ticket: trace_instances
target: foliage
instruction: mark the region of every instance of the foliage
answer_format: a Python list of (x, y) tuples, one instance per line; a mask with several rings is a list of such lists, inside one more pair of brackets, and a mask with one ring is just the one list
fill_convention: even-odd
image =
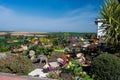
[(53, 48), (47, 48), (41, 47), (37, 45), (33, 45), (35, 46), (30, 47), (28, 51), (30, 50), (34, 50), (36, 54), (35, 55), (37, 56), (41, 54), (42, 53), (48, 56), (48, 55), (52, 55), (50, 54), (53, 50)]
[(19, 37), (15, 37), (11, 36), (10, 38), (6, 38), (5, 36), (0, 36), (0, 52), (5, 52), (10, 50), (8, 49), (12, 46), (16, 47), (15, 48), (20, 46), (21, 45), (23, 41), (22, 42), (23, 38), (21, 36)]
[(55, 46), (59, 46), (57, 45), (61, 44), (61, 40), (57, 38), (55, 39), (54, 39), (53, 43)]
[(55, 52), (62, 52), (62, 53), (66, 51), (63, 49), (54, 49)]
[(40, 40), (40, 42), (47, 44), (51, 43), (51, 39), (43, 37), (42, 37), (38, 40)]
[[(86, 34), (89, 35), (96, 35), (96, 33), (90, 33), (92, 32), (88, 33), (83, 33), (71, 32), (66, 32), (70, 34), (68, 35), (70, 36), (77, 37), (81, 37)], [(50, 34), (53, 36), (57, 35), (61, 36), (65, 36), (64, 35), (65, 32), (55, 32)]]
[(13, 73), (17, 74), (26, 75), (34, 69), (34, 68), (30, 61), (28, 61), (30, 60), (25, 57), (17, 55), (13, 55), (6, 58), (2, 59), (0, 59), (0, 72)]
[(64, 39), (66, 40), (70, 35), (68, 32), (64, 32)]
[(6, 40), (7, 39), (0, 39), (0, 52), (4, 52), (9, 51), (9, 45), (7, 45)]
[(63, 68), (62, 71), (64, 73), (71, 73), (75, 76), (72, 77), (78, 76), (78, 77), (83, 79), (84, 80), (93, 80), (93, 78), (90, 78), (90, 76), (83, 72), (82, 65), (83, 64), (81, 64), (77, 61), (75, 60), (73, 60), (69, 62), (66, 68)]
[(70, 70), (74, 72), (72, 73), (77, 76), (81, 76), (82, 74), (82, 65), (77, 61), (72, 61), (72, 64), (74, 65), (71, 65)]
[(51, 72), (46, 76), (49, 78), (60, 80), (63, 80), (60, 76), (58, 72), (57, 71), (53, 71)]
[(95, 75), (95, 80), (119, 80), (120, 78), (120, 59), (110, 54), (101, 54), (101, 55), (94, 59), (94, 60), (91, 67), (91, 73)]
[(5, 52), (9, 51), (9, 46), (1, 46), (0, 48), (0, 52)]
[(105, 32), (106, 35), (105, 36), (106, 42), (112, 44), (115, 48), (115, 49), (120, 51), (119, 49), (120, 49), (119, 45), (120, 47), (120, 22), (119, 24), (120, 20), (120, 5), (118, 1), (119, 0), (106, 0), (104, 4), (104, 6), (102, 6), (100, 13), (101, 14), (101, 18), (104, 19), (104, 22), (102, 26), (100, 27), (105, 30), (102, 32)]

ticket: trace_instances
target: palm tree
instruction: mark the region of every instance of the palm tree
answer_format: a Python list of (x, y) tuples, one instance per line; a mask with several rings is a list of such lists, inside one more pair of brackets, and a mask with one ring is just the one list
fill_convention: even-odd
[(118, 1), (119, 0), (107, 0), (104, 2), (104, 6), (101, 7), (101, 12), (100, 10), (101, 18), (105, 19), (103, 25), (100, 27), (105, 29), (104, 30), (106, 34), (105, 38), (106, 42), (112, 44), (115, 48), (115, 49), (120, 51), (120, 5)]

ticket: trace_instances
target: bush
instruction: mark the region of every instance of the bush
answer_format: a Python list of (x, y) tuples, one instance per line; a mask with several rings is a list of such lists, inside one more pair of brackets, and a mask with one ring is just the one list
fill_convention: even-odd
[(71, 73), (73, 78), (78, 77), (78, 78), (74, 80), (77, 80), (79, 79), (82, 80), (80, 79), (85, 80), (94, 80), (92, 76), (92, 79), (87, 73), (83, 71), (82, 64), (81, 64), (77, 61), (75, 60), (73, 60), (69, 62), (66, 67), (62, 69), (62, 73), (68, 73), (66, 74)]
[(55, 71), (50, 72), (47, 76), (49, 78), (53, 79), (62, 80), (62, 78), (60, 76), (59, 72)]
[(27, 55), (29, 55), (29, 53), (30, 50), (34, 50), (35, 52), (36, 57), (37, 56), (41, 54), (42, 53), (47, 56), (48, 56), (52, 55), (49, 53), (53, 52), (53, 48), (49, 48), (41, 47), (36, 45), (31, 47), (30, 47), (27, 53), (28, 53)]
[(0, 48), (0, 52), (5, 52), (9, 51), (9, 46), (1, 46)]
[(94, 75), (96, 79), (94, 80), (120, 80), (120, 59), (119, 59), (116, 57), (110, 54), (102, 54), (100, 55), (94, 59), (92, 64), (91, 67), (91, 73), (94, 74)]
[(0, 59), (0, 72), (13, 73), (15, 74), (26, 75), (34, 69), (34, 67), (33, 66), (29, 60), (30, 59), (28, 59), (25, 57), (18, 55), (14, 55), (3, 59)]

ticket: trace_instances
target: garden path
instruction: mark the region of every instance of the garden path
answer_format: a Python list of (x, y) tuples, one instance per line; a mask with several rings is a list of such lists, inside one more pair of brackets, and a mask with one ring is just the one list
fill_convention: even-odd
[(18, 76), (13, 74), (5, 73), (1, 73), (0, 71), (0, 80), (51, 80), (53, 79), (43, 78), (34, 77), (26, 76)]

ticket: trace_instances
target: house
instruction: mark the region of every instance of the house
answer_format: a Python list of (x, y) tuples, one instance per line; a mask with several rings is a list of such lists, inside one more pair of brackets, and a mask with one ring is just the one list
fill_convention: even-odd
[(95, 21), (95, 22), (97, 25), (97, 31), (98, 29), (97, 34), (97, 38), (100, 38), (105, 35), (105, 32), (103, 32), (104, 30), (105, 29), (101, 28), (102, 25), (105, 20), (106, 19), (97, 18)]

